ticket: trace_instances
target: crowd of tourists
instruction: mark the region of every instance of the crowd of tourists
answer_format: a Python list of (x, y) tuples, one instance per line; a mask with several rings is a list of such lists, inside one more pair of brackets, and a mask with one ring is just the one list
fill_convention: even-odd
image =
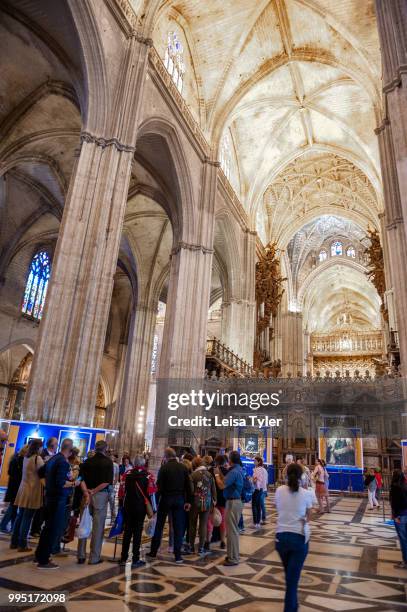
[[(236, 566), (240, 560), (239, 536), (244, 532), (243, 509), (245, 503), (251, 503), (254, 529), (258, 529), (267, 522), (265, 499), (268, 493), (268, 474), (261, 457), (255, 457), (253, 473), (249, 478), (238, 451), (212, 456), (199, 456), (186, 453), (178, 458), (174, 449), (167, 448), (156, 478), (148, 468), (148, 457), (139, 455), (132, 460), (127, 453), (121, 459), (109, 450), (106, 441), (99, 441), (82, 462), (71, 439), (64, 439), (58, 452), (58, 441), (51, 437), (43, 449), (41, 440), (35, 439), (14, 455), (8, 466), (9, 480), (5, 500), (9, 504), (0, 522), (0, 531), (11, 534), (10, 548), (23, 552), (31, 552), (28, 542), (29, 535), (39, 538), (33, 555), (39, 569), (58, 569), (57, 556), (64, 555), (63, 544), (73, 540), (77, 529), (77, 563), (100, 564), (109, 507), (113, 530), (123, 535), (119, 565), (126, 566), (132, 546), (132, 567), (137, 568), (156, 558), (161, 546), (165, 526), (168, 520), (169, 552), (174, 554), (175, 563), (182, 564), (185, 557), (194, 554), (205, 556), (211, 554), (212, 541), (219, 542), (220, 550), (225, 550), (224, 566)], [(312, 471), (301, 458), (287, 455), (282, 477), (283, 484), (276, 489), (275, 504), (277, 512), (276, 529), (276, 547), (284, 567), (286, 578), (285, 612), (298, 610), (297, 589), (301, 571), (308, 552), (311, 511), (317, 506), (317, 513), (330, 512), (329, 493), (329, 475), (324, 460), (318, 459)], [(395, 470), (390, 489), (390, 503), (402, 553), (401, 567), (407, 568), (407, 480), (402, 470)], [(383, 485), (380, 474), (368, 469), (365, 478), (370, 509), (377, 506), (379, 493)], [(143, 560), (140, 553), (143, 530), (151, 536), (150, 548)], [(85, 518), (93, 517), (87, 531)], [(90, 539), (90, 550), (87, 556), (87, 540)]]

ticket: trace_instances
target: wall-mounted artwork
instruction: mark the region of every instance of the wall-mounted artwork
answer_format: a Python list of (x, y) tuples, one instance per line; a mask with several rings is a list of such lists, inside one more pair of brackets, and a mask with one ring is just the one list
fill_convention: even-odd
[(341, 466), (363, 468), (363, 456), (362, 441), (360, 429), (356, 428), (351, 428), (347, 429), (343, 428), (325, 428), (319, 429), (319, 455), (321, 459), (324, 459), (328, 467)]
[(87, 432), (72, 430), (61, 430), (59, 435), (58, 448), (60, 449), (62, 443), (67, 437), (73, 440), (74, 447), (79, 448), (79, 457), (85, 457), (89, 449), (90, 445), (91, 437), (91, 433)]

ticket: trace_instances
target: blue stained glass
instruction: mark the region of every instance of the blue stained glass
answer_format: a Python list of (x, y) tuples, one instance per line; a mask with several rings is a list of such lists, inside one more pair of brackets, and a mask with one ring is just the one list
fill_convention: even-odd
[(34, 256), (31, 262), (22, 305), (22, 312), (38, 320), (42, 317), (45, 300), (51, 269), (50, 259), (47, 251), (41, 251)]
[(335, 256), (342, 255), (343, 251), (342, 243), (339, 241), (335, 241), (331, 246), (331, 256)]

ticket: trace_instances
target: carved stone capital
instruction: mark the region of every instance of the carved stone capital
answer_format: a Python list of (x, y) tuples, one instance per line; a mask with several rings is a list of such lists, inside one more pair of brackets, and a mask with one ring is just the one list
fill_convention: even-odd
[(85, 131), (82, 131), (80, 137), (82, 142), (93, 143), (100, 147), (105, 148), (113, 146), (118, 150), (122, 152), (135, 152), (135, 146), (129, 145), (122, 143), (116, 138), (111, 138), (107, 139), (103, 137), (97, 136)]
[(208, 157), (205, 157), (205, 163), (214, 167), (219, 168), (221, 167), (221, 163), (218, 161), (212, 159)]
[(375, 129), (374, 131), (376, 135), (378, 135), (385, 131), (386, 127), (390, 125), (390, 122), (388, 118), (386, 117), (384, 118), (383, 119), (381, 125), (376, 128)]
[(398, 67), (396, 76), (390, 81), (383, 86), (383, 93), (387, 94), (402, 86), (402, 78), (404, 74), (407, 74), (407, 64), (403, 64)]
[(139, 32), (135, 31), (133, 31), (131, 36), (136, 39), (136, 40), (142, 44), (146, 45), (148, 47), (153, 47), (153, 41), (151, 38), (142, 36)]
[(187, 243), (183, 241), (181, 241), (172, 249), (171, 254), (171, 256), (178, 254), (181, 250), (182, 249), (184, 249), (192, 251), (200, 251), (204, 254), (213, 254), (215, 249), (211, 249), (204, 246), (203, 245)]

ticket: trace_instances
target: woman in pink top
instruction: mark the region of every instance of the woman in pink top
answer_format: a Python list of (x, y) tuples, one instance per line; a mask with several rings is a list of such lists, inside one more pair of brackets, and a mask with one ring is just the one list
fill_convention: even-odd
[(255, 462), (255, 466), (253, 474), (253, 482), (255, 489), (252, 498), (252, 504), (253, 522), (255, 528), (260, 528), (261, 512), (261, 504), (263, 491), (267, 491), (268, 477), (267, 471), (263, 465), (263, 461), (261, 457), (255, 457), (254, 462)]

